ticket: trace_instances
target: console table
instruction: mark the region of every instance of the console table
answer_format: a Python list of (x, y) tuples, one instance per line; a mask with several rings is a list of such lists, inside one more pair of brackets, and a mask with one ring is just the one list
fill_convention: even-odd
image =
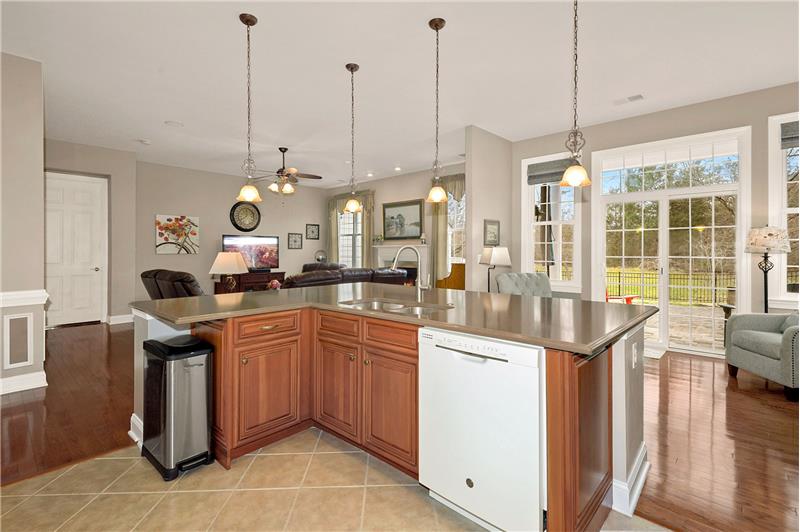
[(285, 272), (255, 272), (251, 273), (231, 275), (236, 281), (235, 289), (231, 290), (222, 282), (214, 282), (214, 294), (222, 294), (236, 292), (263, 291), (268, 289), (269, 282), (273, 280), (278, 280), (282, 285), (285, 278)]

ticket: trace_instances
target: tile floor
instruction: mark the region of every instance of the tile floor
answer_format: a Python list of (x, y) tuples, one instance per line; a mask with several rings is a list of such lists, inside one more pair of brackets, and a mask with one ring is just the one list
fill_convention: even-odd
[[(432, 499), (413, 479), (328, 433), (312, 428), (236, 460), (229, 471), (216, 464), (183, 474), (175, 481), (166, 484), (147, 461), (140, 457), (135, 446), (4, 487), (0, 493), (0, 528), (5, 531), (72, 530), (88, 531), (145, 530), (191, 531), (212, 530), (246, 531), (271, 530), (482, 530), (473, 523)], [(629, 519), (613, 513), (604, 528), (608, 530), (652, 530), (651, 524), (638, 518)]]

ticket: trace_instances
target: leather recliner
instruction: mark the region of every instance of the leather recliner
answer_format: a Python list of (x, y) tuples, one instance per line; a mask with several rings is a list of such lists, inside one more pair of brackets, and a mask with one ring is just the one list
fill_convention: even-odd
[(151, 299), (161, 299), (196, 296), (205, 294), (194, 276), (187, 272), (183, 272), (159, 269), (145, 271), (141, 275), (142, 281)]

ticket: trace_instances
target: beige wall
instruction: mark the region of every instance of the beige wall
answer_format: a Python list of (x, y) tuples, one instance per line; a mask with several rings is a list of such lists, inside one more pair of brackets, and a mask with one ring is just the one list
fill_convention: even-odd
[[(516, 250), (510, 247), (512, 231), (511, 225), (512, 219), (511, 214), (512, 192), (510, 187), (512, 142), (473, 125), (466, 129), (466, 187), (467, 201), (466, 290), (485, 291), (487, 286), (487, 266), (478, 264), (478, 258), (483, 248), (483, 224), (485, 219), (500, 220), (500, 245), (509, 247), (512, 258), (520, 253)], [(493, 274), (509, 270), (506, 268), (497, 268)]]
[(54, 140), (48, 138), (45, 142), (45, 168), (49, 171), (60, 171), (80, 174), (101, 176), (108, 179), (109, 233), (108, 309), (109, 316), (118, 316), (130, 314), (129, 304), (134, 298), (136, 280), (134, 238), (135, 224), (136, 168), (136, 153)]
[(2, 58), (2, 221), (1, 235), (0, 291), (44, 289), (44, 216), (43, 137), (43, 99), (42, 66), (38, 62), (3, 53)]
[[(190, 272), (197, 278), (206, 293), (213, 293), (213, 280), (208, 273), (217, 252), (221, 250), (221, 234), (238, 234), (229, 219), (229, 211), (242, 184), (241, 177), (140, 162), (137, 165), (136, 202), (136, 276), (147, 269), (162, 268)], [(299, 272), (303, 263), (312, 262), (315, 251), (326, 247), (327, 239), (326, 211), (328, 190), (299, 186), (296, 195), (282, 200), (261, 186), (263, 202), (258, 204), (262, 217), (259, 227), (251, 235), (276, 235), (280, 237), (280, 270), (290, 274)], [(156, 255), (154, 244), (154, 219), (157, 214), (184, 214), (198, 217), (200, 226), (200, 252), (195, 255)], [(287, 232), (303, 233), (303, 250), (287, 250)], [(305, 223), (320, 224), (320, 241), (310, 241), (305, 239)], [(141, 282), (136, 281), (136, 299), (148, 299)]]
[[(744, 126), (751, 126), (752, 142), (752, 226), (765, 225), (768, 221), (768, 154), (767, 121), (769, 116), (798, 111), (798, 84), (794, 83), (767, 89), (587, 127), (582, 130), (587, 142), (583, 152), (583, 164), (591, 169), (591, 153), (595, 151)], [(519, 199), (522, 185), (520, 171), (522, 159), (564, 151), (565, 131), (556, 134), (515, 142), (512, 147), (511, 196)], [(584, 299), (590, 296), (591, 251), (590, 247), (591, 229), (591, 192), (587, 189), (582, 196), (582, 290)], [(521, 234), (519, 200), (512, 201), (512, 238), (514, 269), (519, 270)], [(752, 307), (754, 311), (763, 306), (763, 286), (755, 265), (757, 261), (754, 257), (750, 266), (752, 270)]]
[[(2, 175), (0, 181), (0, 292), (6, 293), (0, 299), (0, 347), (6, 334), (10, 334), (9, 343), (16, 353), (24, 357), (16, 362), (31, 361), (29, 365), (13, 368), (0, 367), (0, 389), (3, 393), (45, 385), (43, 370), (44, 354), (44, 309), (41, 303), (10, 306), (15, 291), (44, 291), (44, 232), (43, 119), (43, 88), (41, 63), (3, 53), (1, 57), (2, 101)], [(5, 327), (3, 317), (17, 315), (31, 315), (30, 327)], [(27, 351), (30, 338), (32, 351)], [(23, 321), (13, 321), (19, 325)]]

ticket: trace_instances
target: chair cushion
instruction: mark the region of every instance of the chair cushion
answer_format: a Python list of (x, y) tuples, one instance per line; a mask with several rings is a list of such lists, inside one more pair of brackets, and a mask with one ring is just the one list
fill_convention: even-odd
[(777, 332), (770, 332), (747, 330), (736, 330), (731, 335), (731, 341), (733, 345), (742, 349), (768, 357), (777, 360), (781, 360), (782, 334)]
[(154, 269), (152, 270), (148, 270), (141, 273), (141, 278), (143, 285), (144, 285), (149, 296), (153, 300), (163, 299), (163, 297), (156, 280), (156, 276), (162, 269)]
[(345, 268), (340, 270), (342, 274), (342, 283), (370, 282), (373, 270), (368, 268)]
[(404, 269), (379, 268), (372, 271), (371, 281), (376, 283), (391, 284), (395, 284), (400, 285), (404, 284), (407, 278), (407, 271)]
[(155, 276), (156, 282), (161, 292), (162, 297), (166, 299), (171, 298), (198, 296), (203, 295), (203, 291), (196, 279), (192, 274), (185, 272), (165, 270), (160, 270)]
[(297, 274), (286, 278), (281, 288), (294, 288), (299, 287), (329, 285), (342, 283), (342, 274), (340, 270), (316, 270)]
[(496, 278), (499, 292), (508, 294), (527, 295), (543, 297), (552, 297), (552, 291), (549, 278), (543, 273), (518, 273), (514, 272), (498, 274)]
[(799, 318), (797, 314), (790, 314), (784, 321), (780, 328), (780, 332), (783, 333), (790, 327), (797, 326), (799, 322)]

